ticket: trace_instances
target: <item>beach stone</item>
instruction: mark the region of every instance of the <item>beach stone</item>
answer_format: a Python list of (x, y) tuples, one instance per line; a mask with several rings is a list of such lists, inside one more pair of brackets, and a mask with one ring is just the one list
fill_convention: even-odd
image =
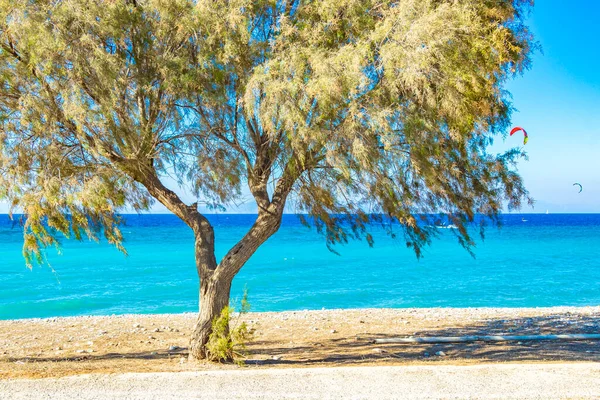
[(152, 355), (157, 355), (158, 353), (154, 351), (154, 352), (149, 353)]
[(384, 350), (380, 348), (374, 348), (372, 351), (375, 353), (380, 354), (385, 353), (385, 350)]
[(437, 357), (438, 356), (442, 357), (446, 356), (446, 352), (445, 354), (443, 351), (439, 351), (435, 353)]
[(180, 349), (180, 347), (176, 346), (170, 346), (169, 349), (169, 351), (176, 351)]
[(156, 328), (152, 331), (155, 332), (160, 332), (160, 329), (158, 328)]
[(425, 357), (430, 357), (430, 353), (426, 352), (424, 352), (423, 355)]
[(182, 364), (186, 362), (185, 358), (183, 357), (181, 357), (179, 361), (180, 364)]
[(331, 332), (330, 333), (334, 334), (337, 333), (337, 330), (333, 329), (329, 331)]
[(277, 355), (273, 356), (272, 355), (272, 359), (276, 361), (281, 360), (282, 358), (281, 356)]
[(133, 328), (139, 328), (142, 326), (138, 323), (137, 323), (133, 325)]

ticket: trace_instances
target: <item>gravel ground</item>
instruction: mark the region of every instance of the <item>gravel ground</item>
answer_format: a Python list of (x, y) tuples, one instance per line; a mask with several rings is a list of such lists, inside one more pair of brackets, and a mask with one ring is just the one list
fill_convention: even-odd
[(0, 398), (4, 400), (31, 399), (168, 399), (381, 399), (600, 399), (600, 363), (563, 363), (559, 364), (510, 364), (466, 366), (452, 366), (446, 365), (422, 366), (305, 368), (164, 373), (91, 374), (60, 378), (5, 380), (0, 382)]
[(600, 362), (600, 340), (579, 341), (425, 344), (374, 344), (375, 338), (480, 335), (537, 335), (565, 333), (578, 334), (600, 333), (600, 307), (556, 307), (550, 308), (392, 309), (367, 309), (296, 311), (246, 314), (243, 319), (254, 333), (248, 343), (246, 364), (243, 368), (228, 364), (193, 363), (188, 361), (189, 338), (196, 314), (133, 315), (77, 317), (0, 321), (0, 379), (51, 378), (83, 374), (167, 372), (191, 372), (225, 370), (258, 370), (262, 369), (431, 364), (466, 365), (495, 363)]

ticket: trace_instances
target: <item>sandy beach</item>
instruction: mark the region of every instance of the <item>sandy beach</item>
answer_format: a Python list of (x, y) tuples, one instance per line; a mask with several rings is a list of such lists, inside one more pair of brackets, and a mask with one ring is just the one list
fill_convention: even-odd
[(272, 313), (250, 313), (242, 316), (254, 333), (248, 344), (248, 353), (245, 366), (188, 362), (188, 338), (195, 318), (194, 314), (130, 315), (14, 320), (0, 321), (0, 379), (61, 377), (89, 373), (166, 372), (321, 367), (417, 365), (472, 365), (488, 363), (600, 362), (600, 344), (596, 341), (524, 342), (440, 344), (374, 344), (373, 339), (390, 337), (479, 335), (492, 334), (519, 335), (525, 334), (600, 333), (600, 307), (555, 307), (551, 308), (395, 309), (371, 309), (296, 311)]
[(208, 399), (315, 399), (511, 399), (597, 399), (600, 385), (600, 363), (563, 363), (529, 364), (511, 363), (461, 366), (441, 365), (383, 366), (239, 370), (162, 373), (91, 374), (59, 378), (27, 379), (0, 381), (0, 399), (11, 400), (50, 399), (54, 400), (73, 399), (87, 400)]

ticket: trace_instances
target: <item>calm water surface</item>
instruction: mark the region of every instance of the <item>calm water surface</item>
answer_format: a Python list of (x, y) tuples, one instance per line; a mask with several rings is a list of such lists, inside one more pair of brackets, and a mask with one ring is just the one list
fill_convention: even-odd
[[(328, 251), (322, 237), (301, 225), (295, 216), (286, 216), (279, 232), (262, 247), (235, 278), (231, 297), (239, 297), (246, 285), (253, 310), (262, 311), (333, 308), (380, 307), (519, 307), (600, 304), (600, 215), (516, 215), (504, 215), (504, 226), (501, 230), (488, 229), (485, 242), (478, 242), (475, 260), (460, 247), (449, 229), (441, 230), (442, 236), (428, 248), (423, 259), (418, 260), (401, 240), (390, 238), (374, 227), (375, 247), (370, 249), (364, 241), (337, 247), (339, 256)], [(67, 241), (63, 243), (63, 255), (48, 252), (52, 268), (44, 267), (26, 268), (21, 253), (23, 232), (4, 215), (0, 215), (0, 319), (99, 314), (187, 312), (197, 310), (198, 282), (193, 259), (193, 237), (188, 228), (173, 215), (129, 215), (124, 229), (128, 257), (105, 243)], [(222, 256), (249, 228), (255, 218), (250, 215), (214, 215), (209, 218), (215, 225), (218, 257)]]

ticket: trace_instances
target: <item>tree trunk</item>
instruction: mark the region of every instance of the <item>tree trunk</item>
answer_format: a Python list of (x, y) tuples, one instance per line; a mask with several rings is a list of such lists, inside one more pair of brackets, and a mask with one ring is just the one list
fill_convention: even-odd
[(228, 306), (232, 281), (236, 274), (260, 246), (272, 235), (277, 231), (281, 222), (282, 209), (278, 209), (276, 213), (266, 214), (260, 212), (257, 219), (246, 235), (227, 253), (217, 266), (214, 253), (214, 233), (211, 226), (205, 226), (201, 229), (196, 230), (196, 261), (198, 273), (200, 277), (200, 309), (198, 319), (195, 325), (190, 342), (190, 359), (206, 359), (208, 355), (206, 345), (212, 332), (212, 324), (215, 318), (219, 317), (223, 309)]
[(214, 319), (218, 317), (223, 309), (229, 304), (231, 284), (232, 280), (226, 277), (219, 277), (215, 273), (211, 276), (201, 280), (200, 285), (200, 308), (199, 315), (193, 330), (190, 342), (190, 359), (203, 359), (207, 358), (206, 345), (212, 332), (212, 323)]

